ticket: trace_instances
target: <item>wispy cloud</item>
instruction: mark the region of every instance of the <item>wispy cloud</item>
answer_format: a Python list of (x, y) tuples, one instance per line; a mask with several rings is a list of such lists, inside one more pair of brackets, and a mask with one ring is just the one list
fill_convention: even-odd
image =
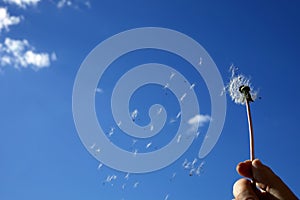
[(78, 8), (80, 5), (81, 4), (89, 8), (91, 7), (91, 4), (89, 0), (76, 1), (72, 0), (59, 0), (56, 5), (57, 5), (58, 8), (69, 7), (71, 7)]
[(35, 6), (42, 0), (3, 0), (4, 2), (9, 4), (13, 4), (19, 7), (24, 9), (28, 7), (29, 6)]
[(39, 53), (35, 52), (34, 47), (30, 45), (28, 41), (24, 39), (22, 40), (16, 40), (8, 38), (5, 38), (4, 42), (2, 45), (0, 42), (0, 62), (1, 66), (12, 66), (19, 69), (20, 68), (25, 68), (30, 67), (35, 70), (37, 70), (50, 66), (51, 61), (52, 61), (56, 60), (56, 56), (55, 53), (50, 54), (46, 53)]
[(9, 31), (9, 27), (13, 25), (19, 24), (22, 18), (23, 17), (10, 16), (9, 11), (8, 13), (7, 8), (1, 7), (0, 8), (0, 33), (1, 33), (3, 29), (4, 30)]

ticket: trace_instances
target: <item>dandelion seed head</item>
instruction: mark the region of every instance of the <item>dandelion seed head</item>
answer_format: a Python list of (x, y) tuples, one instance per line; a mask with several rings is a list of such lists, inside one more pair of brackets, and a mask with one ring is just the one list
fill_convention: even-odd
[(228, 92), (231, 98), (235, 103), (244, 105), (246, 101), (245, 95), (239, 91), (240, 87), (244, 85), (250, 87), (250, 93), (252, 97), (253, 100), (255, 100), (257, 96), (257, 91), (254, 90), (251, 84), (250, 79), (245, 76), (241, 74), (238, 74), (237, 71), (238, 69), (232, 65), (230, 68), (231, 73), (231, 77), (230, 81), (226, 87), (223, 89)]

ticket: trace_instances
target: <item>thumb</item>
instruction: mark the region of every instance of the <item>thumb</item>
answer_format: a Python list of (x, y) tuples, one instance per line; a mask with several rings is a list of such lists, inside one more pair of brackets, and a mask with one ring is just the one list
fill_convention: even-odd
[(235, 200), (258, 200), (258, 198), (255, 193), (252, 183), (247, 179), (244, 179), (244, 178), (235, 182), (234, 186), (233, 187), (233, 194), (235, 198)]
[(258, 159), (256, 159), (252, 161), (252, 173), (253, 179), (257, 182), (257, 186), (263, 190), (267, 192), (276, 198), (284, 200), (287, 199), (291, 200), (292, 199), (297, 199), (293, 194), (291, 191), (277, 175), (267, 166), (262, 164), (262, 162)]

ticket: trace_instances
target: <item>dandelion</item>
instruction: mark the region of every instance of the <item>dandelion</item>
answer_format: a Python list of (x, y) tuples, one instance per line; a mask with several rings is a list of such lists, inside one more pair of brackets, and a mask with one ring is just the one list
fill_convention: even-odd
[(115, 175), (108, 175), (106, 179), (106, 182), (110, 182), (117, 179), (117, 176)]
[(154, 129), (154, 125), (150, 125), (150, 131), (153, 131)]
[(108, 134), (110, 138), (114, 133), (115, 128), (113, 127), (112, 126)]
[(102, 151), (100, 150), (102, 149), (98, 148), (95, 150), (96, 154), (98, 154)]
[(127, 173), (124, 178), (126, 180), (130, 179), (129, 178), (130, 173)]
[(174, 74), (176, 73), (172, 72), (169, 78), (170, 80), (176, 75)]
[(162, 110), (162, 108), (160, 107), (157, 112), (157, 115), (161, 114)]
[(95, 142), (94, 144), (90, 146), (90, 149), (94, 149), (96, 145)]
[(148, 149), (152, 144), (152, 142), (150, 142), (146, 145), (146, 149)]
[(104, 163), (99, 163), (98, 167), (96, 168), (99, 170), (102, 168), (103, 164)]
[(195, 87), (195, 83), (193, 83), (190, 87), (189, 89), (191, 90)]
[(198, 65), (202, 65), (203, 61), (202, 57), (200, 57)]
[(136, 156), (138, 152), (138, 150), (136, 148), (133, 152), (133, 155)]
[(180, 101), (182, 102), (183, 101), (187, 94), (188, 93), (185, 93), (181, 96)]
[(178, 112), (177, 116), (176, 114), (176, 119), (177, 119), (181, 116), (181, 112)]
[(192, 163), (192, 167), (195, 167), (193, 166), (197, 163), (198, 159), (196, 158), (195, 157)]
[(184, 162), (182, 165), (184, 169), (190, 169), (191, 167), (191, 162), (189, 162), (186, 158)]
[(171, 177), (170, 180), (171, 181), (173, 181), (174, 180), (176, 176), (176, 172), (174, 172)]
[(101, 88), (96, 88), (95, 92), (98, 93), (103, 93), (103, 89)]
[(230, 67), (231, 74), (231, 78), (229, 83), (225, 88), (228, 92), (233, 101), (238, 104), (242, 104), (242, 105), (246, 104), (247, 98), (240, 90), (240, 87), (243, 86), (247, 86), (250, 88), (249, 93), (253, 101), (256, 99), (257, 95), (257, 93), (253, 88), (251, 84), (250, 79), (245, 76), (241, 74), (237, 74), (237, 68), (233, 66)]
[(182, 136), (180, 133), (177, 137), (177, 142), (178, 144), (181, 140)]
[(136, 144), (138, 140), (134, 139), (132, 141), (132, 146), (134, 146)]
[(167, 194), (164, 199), (164, 200), (168, 200), (169, 198), (169, 194)]
[(169, 83), (166, 83), (163, 88), (164, 89), (170, 88), (169, 87)]
[(131, 113), (131, 117), (133, 121), (135, 120), (138, 114), (138, 110), (136, 109)]
[(139, 182), (135, 182), (133, 186), (133, 188), (137, 188), (139, 184)]
[(170, 119), (169, 123), (171, 124), (176, 122), (176, 120), (174, 119)]
[(229, 83), (226, 87), (226, 88), (230, 95), (233, 101), (238, 104), (246, 105), (247, 116), (249, 129), (250, 156), (250, 160), (254, 160), (255, 156), (254, 155), (254, 142), (253, 129), (251, 113), (250, 108), (250, 102), (253, 102), (256, 98), (258, 93), (254, 91), (250, 81), (250, 79), (249, 79), (243, 75), (239, 74), (237, 74), (237, 68), (233, 66), (230, 67), (231, 74), (231, 78)]
[(200, 176), (202, 171), (203, 171), (203, 166), (204, 168), (205, 161), (202, 161), (197, 168), (195, 172), (196, 175)]
[(191, 168), (189, 174), (189, 176), (193, 176), (194, 173), (196, 169), (195, 168)]
[(119, 121), (117, 124), (118, 127), (120, 127), (122, 123), (122, 121)]

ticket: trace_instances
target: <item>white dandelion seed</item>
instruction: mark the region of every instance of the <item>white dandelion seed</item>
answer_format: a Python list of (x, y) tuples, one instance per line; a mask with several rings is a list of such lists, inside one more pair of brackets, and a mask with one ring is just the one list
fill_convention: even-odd
[(183, 101), (187, 94), (185, 93), (181, 96), (180, 101), (182, 102)]
[(178, 144), (181, 140), (182, 136), (180, 133), (177, 138), (177, 142)]
[(130, 175), (130, 173), (127, 173), (124, 178), (126, 180), (128, 180)]
[(203, 61), (202, 57), (200, 57), (198, 65), (202, 65)]
[(103, 93), (103, 89), (101, 88), (96, 88), (95, 92), (98, 93)]
[(138, 111), (136, 108), (131, 114), (132, 121), (133, 119), (134, 121), (137, 117), (138, 115)]
[(154, 129), (154, 125), (150, 125), (150, 131), (153, 131)]
[(200, 131), (197, 131), (195, 134), (195, 139), (199, 137), (200, 133)]
[(193, 83), (190, 87), (189, 89), (191, 90), (195, 87), (195, 83)]
[(112, 126), (108, 134), (110, 138), (114, 133), (115, 128), (113, 127)]
[(139, 182), (138, 181), (134, 183), (133, 188), (137, 188), (139, 184)]
[(203, 170), (203, 169), (205, 162), (206, 161), (202, 161), (198, 166), (195, 172), (196, 175), (200, 176)]
[(95, 143), (91, 145), (90, 148), (90, 149), (94, 149), (96, 145), (96, 143)]
[(193, 176), (194, 173), (196, 169), (195, 168), (191, 168), (189, 172), (189, 176)]
[(176, 172), (174, 172), (171, 177), (170, 180), (170, 181), (174, 180), (176, 176)]
[(133, 152), (133, 155), (136, 156), (138, 152), (138, 150), (136, 148)]
[(193, 166), (197, 163), (198, 159), (196, 158), (195, 157), (192, 163), (192, 167), (195, 167)]
[(98, 167), (96, 168), (99, 170), (102, 168), (103, 164), (104, 163), (99, 163)]
[(157, 112), (157, 115), (161, 114), (162, 110), (162, 108), (160, 107)]
[(186, 158), (182, 164), (183, 167), (187, 165), (186, 164), (188, 163), (188, 160)]
[(150, 142), (146, 145), (146, 149), (148, 149), (152, 144), (152, 142)]
[(98, 154), (101, 152), (101, 149), (99, 148), (94, 151)]
[(176, 122), (176, 120), (174, 119), (170, 119), (169, 123), (171, 124)]
[(122, 123), (122, 121), (119, 121), (117, 124), (118, 127), (120, 127)]
[(169, 194), (167, 194), (164, 199), (164, 200), (168, 200), (169, 198)]
[(169, 83), (166, 83), (163, 88), (164, 89), (170, 88), (169, 87)]
[(246, 101), (245, 95), (244, 94), (240, 92), (240, 87), (244, 85), (245, 86), (249, 86), (250, 88), (250, 93), (253, 100), (255, 100), (257, 96), (257, 91), (253, 90), (253, 88), (251, 84), (250, 79), (241, 74), (237, 74), (237, 68), (232, 65), (230, 68), (231, 73), (231, 77), (230, 81), (226, 87), (224, 88), (229, 94), (231, 98), (235, 103), (244, 105)]
[(112, 181), (117, 179), (117, 176), (115, 175), (108, 175), (106, 179), (106, 183), (107, 181), (108, 183)]
[(134, 139), (132, 141), (132, 146), (134, 146), (136, 144), (138, 140)]
[(169, 78), (170, 81), (175, 75), (175, 74), (176, 73), (172, 72)]
[(181, 115), (181, 112), (178, 112), (177, 116), (176, 117), (177, 120)]
[(124, 190), (126, 185), (125, 182), (122, 186), (123, 191)]

